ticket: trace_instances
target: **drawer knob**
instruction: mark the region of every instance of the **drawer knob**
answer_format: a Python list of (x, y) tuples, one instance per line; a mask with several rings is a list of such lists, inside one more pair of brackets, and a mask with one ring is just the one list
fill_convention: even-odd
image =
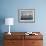
[(32, 42), (33, 45), (35, 42)]

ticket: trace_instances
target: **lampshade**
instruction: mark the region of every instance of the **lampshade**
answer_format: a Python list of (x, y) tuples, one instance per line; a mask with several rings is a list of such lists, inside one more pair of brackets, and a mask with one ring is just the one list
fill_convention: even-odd
[(13, 25), (14, 23), (14, 18), (5, 18), (5, 25)]

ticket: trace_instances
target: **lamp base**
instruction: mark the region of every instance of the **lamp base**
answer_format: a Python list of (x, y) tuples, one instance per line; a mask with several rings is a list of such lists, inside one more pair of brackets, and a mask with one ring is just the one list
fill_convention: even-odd
[(12, 33), (8, 32), (9, 35), (12, 35), (10, 34)]

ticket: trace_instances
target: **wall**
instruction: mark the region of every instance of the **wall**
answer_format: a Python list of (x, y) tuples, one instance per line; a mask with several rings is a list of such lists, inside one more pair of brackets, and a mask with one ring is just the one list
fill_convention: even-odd
[[(15, 20), (14, 26), (11, 27), (11, 31), (14, 31), (12, 32), (17, 31), (23, 31), (21, 32), (26, 31), (30, 31), (28, 32), (34, 31), (38, 31), (42, 32), (46, 31), (46, 24), (45, 26), (46, 22), (46, 1), (44, 0), (1, 0), (1, 15), (0, 16), (5, 17), (5, 18), (8, 17), (13, 17)], [(33, 9), (31, 8), (35, 9), (35, 23), (19, 23), (18, 20), (18, 9)], [(8, 31), (8, 27), (7, 26), (3, 24), (1, 27), (2, 32)]]
[[(45, 31), (46, 33), (46, 0), (0, 0), (0, 5), (1, 3), (0, 8), (0, 16), (1, 20), (3, 18), (9, 17), (13, 17), (15, 20), (14, 26), (11, 27), (11, 31), (14, 32), (14, 31), (17, 32), (18, 31), (25, 32), (30, 31), (28, 32), (34, 31), (32, 32), (36, 31), (40, 32), (38, 31), (45, 33), (46, 35)], [(19, 23), (18, 20), (18, 9), (33, 9), (31, 8), (35, 9), (35, 23)], [(8, 26), (7, 26), (4, 24), (1, 25), (0, 23), (1, 27), (0, 25), (0, 32), (6, 32), (7, 31), (8, 33)]]

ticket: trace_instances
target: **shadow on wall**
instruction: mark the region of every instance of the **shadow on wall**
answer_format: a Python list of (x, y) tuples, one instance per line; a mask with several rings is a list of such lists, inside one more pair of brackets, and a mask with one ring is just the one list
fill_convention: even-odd
[(2, 26), (5, 22), (5, 17), (4, 16), (0, 16), (0, 46), (3, 46), (3, 35), (2, 30)]
[(3, 38), (4, 40), (3, 33), (0, 33), (0, 46), (4, 46), (3, 43)]
[(6, 24), (5, 23), (5, 17), (4, 16), (0, 16), (0, 33), (2, 33), (2, 29), (1, 31), (2, 28), (2, 25)]

